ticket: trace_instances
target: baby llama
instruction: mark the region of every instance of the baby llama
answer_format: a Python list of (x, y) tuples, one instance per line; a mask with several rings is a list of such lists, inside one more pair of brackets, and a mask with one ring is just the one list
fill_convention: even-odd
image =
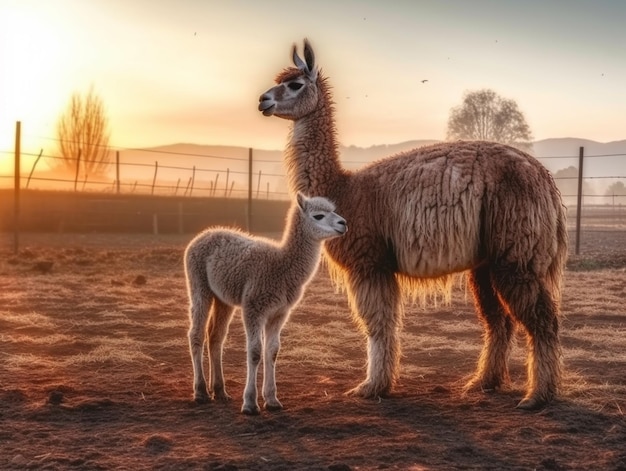
[[(290, 311), (300, 299), (306, 285), (312, 278), (319, 263), (322, 241), (343, 235), (347, 230), (346, 221), (336, 213), (334, 204), (322, 197), (308, 198), (299, 193), (288, 217), (287, 228), (280, 243), (248, 235), (236, 230), (221, 228), (212, 228), (201, 233), (190, 242), (185, 251), (185, 269), (190, 306), (190, 327), (188, 336), (194, 376), (194, 397), (197, 402), (208, 402), (213, 394), (220, 400), (228, 400), (223, 376), (222, 361), (223, 346), (235, 306), (241, 307), (247, 342), (247, 378), (243, 398), (242, 413), (252, 415), (259, 413), (256, 381), (259, 363), (263, 354), (264, 375), (262, 392), (266, 409), (275, 410), (283, 408), (276, 396), (275, 365), (280, 346), (280, 332), (288, 318)], [(202, 363), (202, 356), (207, 337), (210, 368), (210, 386), (208, 390)]]
[(325, 255), (335, 280), (346, 287), (353, 314), (367, 338), (367, 377), (352, 393), (368, 398), (388, 394), (397, 378), (400, 358), (399, 334), (402, 324), (402, 293), (416, 296), (422, 288), (447, 285), (453, 273), (467, 272), (477, 312), (485, 328), (484, 343), (476, 371), (467, 389), (490, 391), (507, 385), (509, 378), (507, 359), (515, 326), (520, 325), (527, 335), (528, 354), (526, 395), (517, 406), (523, 409), (538, 409), (555, 397), (561, 375), (559, 324), (560, 287), (567, 251), (566, 217), (560, 194), (549, 172), (533, 157), (517, 149), (493, 142), (449, 142), (411, 150), (373, 163), (357, 171), (348, 171), (340, 163), (331, 88), (317, 65), (311, 43), (304, 41), (304, 61), (293, 46), (292, 55), (294, 65), (277, 74), (276, 85), (260, 96), (259, 110), (266, 116), (277, 116), (293, 123), (284, 157), (292, 191), (331, 197), (341, 214), (350, 214), (350, 231), (345, 237), (325, 243)]

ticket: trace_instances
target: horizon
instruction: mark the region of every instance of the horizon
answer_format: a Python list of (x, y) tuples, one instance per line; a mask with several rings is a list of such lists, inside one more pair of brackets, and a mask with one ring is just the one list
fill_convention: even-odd
[[(201, 143), (199, 142), (172, 142), (162, 144), (150, 145), (139, 147), (130, 148), (130, 147), (116, 149), (119, 150), (140, 150), (151, 149), (181, 145), (198, 146), (227, 147), (235, 147), (250, 148), (261, 151), (284, 151), (284, 146), (281, 148), (268, 148), (252, 147), (240, 144)], [(345, 144), (339, 141), (339, 145), (344, 148), (348, 148), (353, 147), (361, 149), (369, 149), (375, 147), (381, 147), (385, 146), (390, 147), (415, 142), (448, 142), (444, 139), (415, 138), (402, 141), (374, 144), (363, 146), (352, 144)], [(583, 137), (564, 136), (562, 137), (548, 137), (531, 141), (532, 144), (546, 141), (567, 140), (571, 140), (584, 141), (602, 145), (626, 142), (626, 137), (619, 139), (608, 141), (599, 141)]]

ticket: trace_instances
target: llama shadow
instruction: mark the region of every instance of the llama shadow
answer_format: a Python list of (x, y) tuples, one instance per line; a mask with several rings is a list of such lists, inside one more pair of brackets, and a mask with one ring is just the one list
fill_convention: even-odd
[[(496, 469), (626, 469), (626, 452), (623, 446), (626, 441), (626, 424), (621, 416), (593, 410), (567, 400), (556, 400), (541, 411), (529, 412), (514, 408), (519, 396), (518, 390), (495, 393), (472, 393), (464, 394), (437, 386), (428, 393), (415, 394), (405, 393), (382, 400), (377, 409), (369, 411), (379, 416), (381, 421), (414, 430), (417, 436), (425, 440), (418, 440), (413, 446), (416, 460), (423, 456), (425, 451), (432, 452), (435, 448), (445, 458), (445, 462), (427, 464), (463, 466)], [(437, 399), (429, 399), (429, 394)]]

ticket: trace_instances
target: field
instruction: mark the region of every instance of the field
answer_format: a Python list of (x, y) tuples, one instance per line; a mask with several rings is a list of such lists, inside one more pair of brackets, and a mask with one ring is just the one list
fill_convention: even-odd
[(481, 332), (470, 298), (462, 287), (456, 290), (451, 304), (429, 307), (407, 306), (403, 336), (402, 376), (391, 397), (372, 401), (343, 395), (364, 378), (365, 342), (352, 323), (345, 295), (335, 291), (322, 267), (282, 333), (283, 344), (277, 367), (278, 394), (286, 409), (250, 417), (239, 414), (245, 377), (245, 341), (240, 318), (233, 320), (225, 350), (225, 375), (232, 402), (197, 405), (192, 401), (192, 373), (186, 335), (188, 325), (182, 259), (186, 236), (137, 236), (23, 235), (20, 252), (13, 255), (9, 234), (0, 237), (0, 469), (133, 469), (282, 470), (463, 469), (626, 470), (626, 232), (599, 233), (583, 242), (582, 255), (570, 259), (565, 281), (562, 336), (566, 373), (560, 399), (536, 414), (514, 409), (524, 390), (524, 340), (519, 334), (511, 358), (512, 387), (496, 394), (462, 393), (462, 386), (474, 368), (481, 345)]

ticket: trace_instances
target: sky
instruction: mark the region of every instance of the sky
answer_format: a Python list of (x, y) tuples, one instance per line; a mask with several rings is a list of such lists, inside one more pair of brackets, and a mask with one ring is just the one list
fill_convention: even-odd
[(23, 150), (54, 152), (57, 123), (73, 93), (86, 94), (91, 88), (104, 100), (110, 125), (112, 147), (144, 147), (177, 143), (237, 145), (265, 149), (283, 149), (289, 124), (277, 117), (265, 118), (257, 111), (258, 97), (271, 86), (278, 71), (291, 64), (290, 47), (307, 37), (312, 42), (318, 63), (333, 85), (339, 141), (343, 144), (361, 146), (396, 143), (416, 139), (444, 139), (450, 109), (461, 104), (465, 92), (486, 88), (518, 103), (536, 139), (576, 137), (605, 142), (626, 139), (626, 1), (590, 0), (405, 0), (370, 1), (344, 0), (266, 0), (262, 2), (248, 0), (0, 0), (0, 151), (13, 149), (16, 121), (21, 121)]

